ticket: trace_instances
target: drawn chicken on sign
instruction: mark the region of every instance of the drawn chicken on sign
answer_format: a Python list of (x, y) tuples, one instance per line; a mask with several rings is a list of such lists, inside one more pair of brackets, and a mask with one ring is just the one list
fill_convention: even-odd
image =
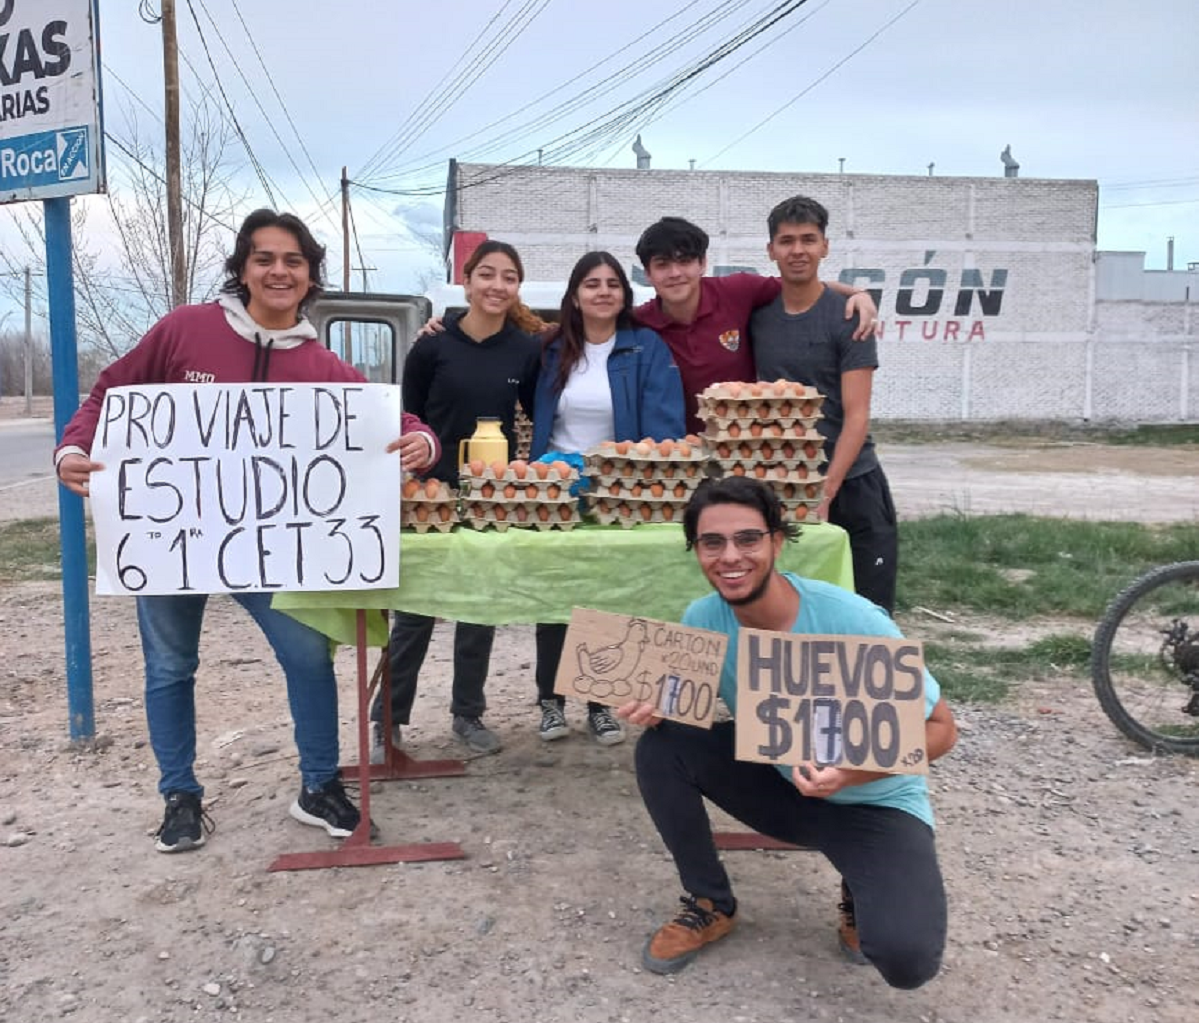
[(580, 674), (573, 681), (573, 686), (578, 693), (598, 699), (629, 695), (633, 688), (631, 682), (645, 648), (650, 643), (646, 621), (634, 617), (629, 621), (625, 635), (619, 642), (590, 651), (584, 642), (575, 647)]

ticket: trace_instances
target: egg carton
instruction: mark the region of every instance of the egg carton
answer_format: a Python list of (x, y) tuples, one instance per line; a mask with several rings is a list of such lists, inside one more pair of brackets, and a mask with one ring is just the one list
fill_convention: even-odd
[(793, 457), (818, 458), (822, 456), (824, 447), (824, 438), (814, 431), (799, 437), (767, 438), (757, 437), (725, 438), (715, 442), (712, 447), (713, 457), (718, 459), (736, 457), (773, 461), (777, 457)]
[(783, 479), (766, 477), (766, 482), (785, 504), (792, 501), (805, 501), (819, 503), (823, 499), (824, 491), (824, 478), (819, 476), (811, 476), (806, 479), (796, 478), (790, 478)]
[[(713, 460), (714, 475), (725, 477), (732, 475), (747, 476), (754, 478), (769, 478), (772, 470), (781, 466), (785, 468), (789, 477), (807, 478), (817, 475), (821, 466), (825, 464), (823, 459), (777, 459), (771, 462), (764, 462), (753, 459), (732, 458)], [(760, 466), (769, 471), (763, 476), (758, 476), (755, 470)]]
[(710, 416), (725, 419), (759, 420), (764, 421), (771, 420), (821, 417), (825, 398), (822, 394), (800, 399), (777, 399), (755, 398), (741, 401), (717, 400), (701, 398), (698, 402), (698, 415), (703, 419)]
[(460, 494), (464, 500), (477, 500), (514, 501), (527, 500), (548, 503), (571, 500), (570, 489), (573, 481), (545, 480), (493, 480), (476, 477), (461, 477)]
[[(547, 463), (531, 462), (526, 464), (520, 469), (514, 469), (509, 465), (502, 469), (495, 468), (504, 463), (496, 463), (485, 465), (477, 472), (461, 470), (459, 475), (460, 487), (465, 487), (468, 483), (475, 488), (485, 482), (511, 482), (540, 484), (545, 483), (571, 483), (579, 478), (579, 473), (573, 469), (569, 469), (565, 473)], [(544, 466), (544, 475), (540, 472)]]
[(690, 434), (681, 439), (665, 439), (658, 441), (605, 441), (589, 449), (583, 453), (586, 459), (597, 457), (641, 459), (642, 460), (690, 460), (703, 459), (705, 455), (702, 438), (695, 434)]
[(693, 481), (692, 486), (698, 485), (699, 481), (703, 479), (709, 459), (691, 460), (685, 463), (661, 463), (614, 459), (607, 459), (588, 471), (591, 479), (634, 481), (670, 480)]
[[(535, 528), (543, 530), (554, 528), (570, 529), (581, 520), (577, 502), (573, 499), (555, 504), (532, 501), (491, 501), (473, 500), (464, 504), (459, 516), (462, 522), (476, 529), (495, 528), (501, 532), (509, 528)], [(543, 519), (542, 512), (547, 513)]]
[(647, 503), (640, 503), (636, 512), (631, 509), (625, 513), (616, 507), (604, 509), (594, 508), (589, 511), (589, 517), (604, 525), (616, 524), (627, 529), (643, 524), (682, 522), (684, 512), (681, 505), (663, 502), (659, 507), (654, 507)]
[(403, 481), (401, 489), (402, 503), (416, 502), (437, 503), (442, 503), (456, 500), (457, 493), (451, 486), (443, 481), (432, 478), (423, 480), (410, 476)]
[(711, 416), (706, 422), (704, 438), (708, 449), (711, 453), (719, 443), (734, 441), (778, 441), (789, 440), (794, 443), (812, 441), (823, 445), (824, 438), (810, 421), (797, 419), (787, 421), (786, 426), (783, 421), (743, 420), (731, 420), (724, 426)]
[(449, 532), (459, 521), (457, 501), (411, 499), (401, 505), (401, 527), (414, 529), (422, 533), (432, 528), (440, 532)]
[(780, 379), (775, 381), (731, 382), (720, 382), (709, 385), (697, 396), (699, 400), (748, 402), (754, 400), (771, 400), (784, 401), (802, 399), (814, 399), (824, 397), (816, 387), (799, 382)]
[[(706, 476), (701, 476), (679, 479), (632, 480), (621, 477), (594, 477), (589, 496), (644, 497), (653, 497), (658, 496), (686, 500)], [(651, 492), (655, 486), (661, 486), (664, 492), (660, 495), (656, 495)]]

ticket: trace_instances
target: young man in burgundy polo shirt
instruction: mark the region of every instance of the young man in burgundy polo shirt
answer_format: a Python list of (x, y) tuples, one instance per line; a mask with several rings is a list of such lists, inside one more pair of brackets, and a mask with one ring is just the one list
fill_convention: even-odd
[[(635, 250), (658, 297), (634, 309), (638, 322), (656, 331), (667, 343), (681, 372), (690, 429), (698, 432), (703, 425), (695, 414), (697, 407), (696, 395), (712, 383), (726, 381), (752, 381), (758, 378), (748, 334), (749, 319), (754, 309), (771, 303), (780, 293), (780, 279), (745, 273), (706, 278), (708, 235), (701, 228), (680, 217), (664, 217), (643, 232)], [(876, 310), (868, 294), (836, 282), (828, 287), (849, 297), (847, 317), (860, 316), (856, 340), (873, 335)]]

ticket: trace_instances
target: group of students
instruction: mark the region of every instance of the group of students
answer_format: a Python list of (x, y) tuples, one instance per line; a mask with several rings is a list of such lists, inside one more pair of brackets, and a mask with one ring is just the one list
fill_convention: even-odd
[[(455, 482), (458, 444), (484, 415), (499, 418), (513, 451), (518, 402), (534, 420), (531, 459), (581, 452), (603, 440), (674, 439), (697, 427), (695, 396), (714, 381), (786, 378), (815, 385), (826, 397), (819, 428), (826, 439), (825, 501), (817, 514), (847, 528), (860, 598), (777, 572), (774, 559), (791, 534), (778, 500), (766, 486), (738, 478), (701, 486), (685, 511), (684, 536), (715, 592), (692, 606), (685, 621), (735, 634), (739, 625), (787, 630), (899, 635), (891, 621), (896, 565), (895, 512), (868, 431), (872, 371), (877, 367), (873, 305), (864, 293), (819, 279), (829, 217), (818, 202), (795, 196), (770, 212), (768, 251), (781, 276), (705, 277), (708, 237), (683, 218), (665, 217), (644, 231), (635, 249), (657, 298), (636, 308), (627, 275), (611, 253), (589, 251), (572, 270), (556, 325), (541, 323), (520, 302), (521, 260), (513, 246), (495, 240), (482, 243), (463, 269), (468, 309), (412, 348), (404, 366), (402, 435), (390, 445), (410, 472)], [(641, 793), (687, 888), (682, 912), (648, 941), (642, 963), (656, 973), (674, 972), (732, 928), (737, 906), (716, 853), (702, 797), (708, 797), (763, 832), (822, 849), (843, 874), (841, 942), (848, 955), (873, 962), (891, 984), (915, 987), (937, 973), (945, 934), (945, 907), (923, 779), (893, 779), (814, 765), (789, 777), (783, 797), (774, 770), (734, 762), (731, 723), (702, 741), (685, 726), (660, 721), (653, 706), (630, 704), (617, 712), (589, 703), (588, 728), (596, 740), (608, 745), (625, 739), (619, 717), (645, 727), (636, 756)], [(324, 250), (297, 217), (260, 209), (242, 223), (218, 302), (176, 309), (155, 325), (132, 351), (108, 367), (65, 431), (54, 461), (63, 486), (86, 497), (91, 473), (104, 469), (88, 455), (106, 389), (125, 384), (361, 381), (362, 376), (323, 347), (303, 311), (322, 285)], [(211, 828), (195, 773), (195, 678), (205, 595), (136, 597), (145, 666), (147, 720), (166, 807), (155, 845), (163, 853), (199, 848)], [(351, 835), (361, 816), (338, 780), (337, 691), (326, 637), (270, 607), (270, 594), (232, 594), (265, 633), (284, 671), (300, 761), (301, 787), (289, 813), (337, 838)], [(493, 629), (460, 622), (455, 628), (451, 731), (475, 752), (495, 752), (501, 742), (482, 722)], [(408, 722), (434, 619), (405, 612), (394, 617), (390, 646), (394, 736), (381, 735), (382, 705), (372, 707), (377, 743), (400, 741), (399, 727)], [(566, 626), (538, 625), (536, 680), (543, 740), (568, 735), (562, 699), (552, 692)], [(953, 745), (953, 721), (927, 675), (927, 736), (931, 759)], [(722, 678), (722, 695), (733, 708), (736, 640)], [(868, 895), (861, 947), (854, 902)]]

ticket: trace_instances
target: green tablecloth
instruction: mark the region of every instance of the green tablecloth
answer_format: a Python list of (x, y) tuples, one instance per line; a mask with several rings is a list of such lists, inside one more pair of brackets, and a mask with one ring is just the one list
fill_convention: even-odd
[[(355, 609), (393, 609), (482, 624), (567, 622), (574, 605), (676, 622), (690, 601), (710, 591), (693, 553), (685, 551), (682, 528), (679, 524), (643, 524), (631, 529), (585, 523), (568, 532), (513, 529), (501, 532), (460, 528), (450, 533), (402, 534), (399, 588), (362, 591), (294, 592), (276, 594), (273, 605), (341, 643), (356, 643)], [(824, 523), (806, 524), (798, 541), (786, 544), (779, 566), (802, 575), (853, 588), (852, 564), (847, 536), (841, 528)], [(369, 643), (382, 646), (388, 635), (384, 617), (367, 615)]]

